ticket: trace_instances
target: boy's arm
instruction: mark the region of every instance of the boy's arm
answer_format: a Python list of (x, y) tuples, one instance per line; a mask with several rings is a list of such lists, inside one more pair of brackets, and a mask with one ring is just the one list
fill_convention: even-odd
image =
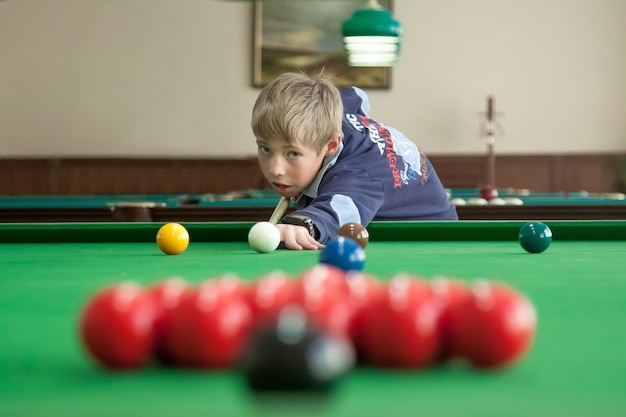
[(367, 226), (375, 216), (384, 201), (384, 190), (381, 182), (372, 179), (366, 171), (359, 168), (334, 172), (322, 181), (318, 190), (318, 194), (307, 207), (294, 211), (290, 216), (303, 216), (311, 219), (318, 233), (316, 237), (319, 242), (324, 243), (335, 237), (340, 226), (349, 222), (355, 222)]

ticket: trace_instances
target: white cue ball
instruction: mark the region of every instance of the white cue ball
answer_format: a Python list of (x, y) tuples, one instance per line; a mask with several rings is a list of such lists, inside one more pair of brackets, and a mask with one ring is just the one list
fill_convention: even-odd
[(268, 253), (276, 250), (280, 243), (280, 233), (277, 227), (273, 224), (269, 222), (258, 222), (250, 230), (248, 234), (248, 241), (251, 248), (260, 253)]

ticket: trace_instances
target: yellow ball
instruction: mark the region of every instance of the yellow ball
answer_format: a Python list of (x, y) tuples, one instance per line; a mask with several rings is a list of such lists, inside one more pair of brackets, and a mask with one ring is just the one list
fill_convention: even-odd
[(160, 250), (166, 254), (171, 255), (176, 255), (181, 253), (188, 247), (189, 241), (189, 234), (185, 227), (177, 223), (167, 223), (160, 228), (156, 237), (156, 243)]

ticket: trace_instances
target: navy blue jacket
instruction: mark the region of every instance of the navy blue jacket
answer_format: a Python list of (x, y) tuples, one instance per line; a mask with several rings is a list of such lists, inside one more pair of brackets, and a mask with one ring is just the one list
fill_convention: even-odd
[(356, 222), (366, 226), (373, 220), (458, 220), (456, 209), (449, 201), (444, 188), (430, 162), (404, 134), (369, 117), (369, 101), (364, 91), (355, 87), (341, 88), (341, 95), (344, 106), (344, 117), (342, 125), (344, 137), (339, 152), (325, 158), (321, 169), (314, 181), (303, 191), (303, 195), (296, 201), (296, 214), (310, 216), (320, 233), (319, 240), (322, 244), (335, 237), (339, 226), (349, 222)]

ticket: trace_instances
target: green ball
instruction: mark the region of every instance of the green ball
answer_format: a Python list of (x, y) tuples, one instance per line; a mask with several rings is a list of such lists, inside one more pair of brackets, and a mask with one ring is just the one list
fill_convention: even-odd
[(519, 242), (523, 249), (530, 253), (540, 253), (545, 251), (550, 245), (552, 241), (552, 231), (547, 225), (541, 222), (528, 222), (522, 226), (519, 232)]

